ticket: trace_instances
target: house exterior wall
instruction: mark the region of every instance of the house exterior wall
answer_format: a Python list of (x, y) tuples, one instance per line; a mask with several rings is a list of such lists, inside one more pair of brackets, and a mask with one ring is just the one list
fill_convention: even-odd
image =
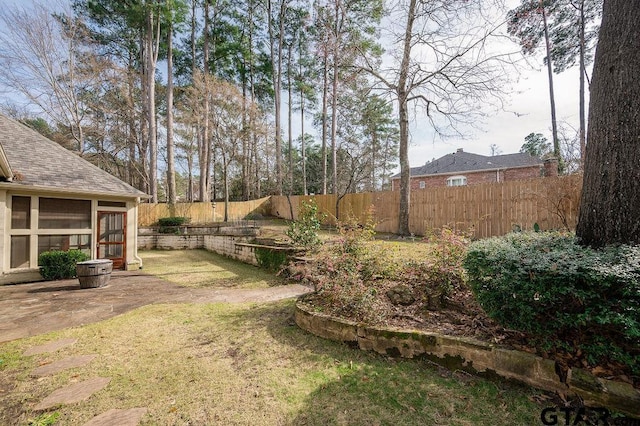
[[(0, 188), (0, 285), (42, 280), (37, 266), (38, 252), (38, 239), (43, 236), (50, 235), (90, 235), (89, 247), (91, 259), (97, 259), (98, 225), (98, 211), (109, 211), (126, 213), (126, 231), (125, 256), (124, 268), (129, 269), (134, 269), (141, 266), (141, 260), (137, 255), (137, 213), (138, 199), (126, 199), (118, 196), (76, 194), (69, 192), (53, 192), (39, 191), (34, 188), (21, 187), (14, 189)], [(38, 229), (39, 209), (39, 201), (40, 197), (91, 201), (91, 225), (89, 229)], [(29, 229), (12, 229), (11, 225), (12, 207), (12, 200), (13, 196), (24, 197), (30, 197), (31, 203)], [(29, 243), (29, 267), (11, 268), (11, 237), (20, 235), (28, 237)], [(124, 207), (113, 207), (99, 206), (98, 201), (112, 201), (124, 203)]]
[[(447, 186), (447, 179), (456, 176), (464, 176), (467, 180), (467, 185), (474, 185), (488, 183), (518, 180), (522, 180), (540, 177), (542, 166), (537, 165), (533, 166), (523, 167), (509, 169), (481, 171), (463, 172), (424, 176), (414, 176), (410, 178), (411, 191), (422, 190), (420, 182), (424, 182), (424, 188)], [(400, 187), (400, 179), (395, 177), (392, 181), (392, 191), (399, 191)]]

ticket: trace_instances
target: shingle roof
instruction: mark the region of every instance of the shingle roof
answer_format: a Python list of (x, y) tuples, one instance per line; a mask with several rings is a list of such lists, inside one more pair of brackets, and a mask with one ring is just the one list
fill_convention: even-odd
[(77, 155), (20, 123), (0, 114), (0, 145), (5, 154), (11, 169), (16, 176), (9, 185), (22, 186), (31, 186), (54, 190), (75, 191), (85, 193), (106, 194), (130, 197), (146, 197), (144, 193), (95, 166)]
[[(410, 176), (422, 176), (442, 174), (452, 174), (457, 173), (520, 167), (528, 166), (543, 165), (543, 161), (526, 153), (519, 153), (494, 156), (486, 156), (465, 152), (459, 151), (449, 154), (418, 167), (414, 167), (410, 169)], [(397, 178), (401, 174), (396, 174), (391, 178)]]

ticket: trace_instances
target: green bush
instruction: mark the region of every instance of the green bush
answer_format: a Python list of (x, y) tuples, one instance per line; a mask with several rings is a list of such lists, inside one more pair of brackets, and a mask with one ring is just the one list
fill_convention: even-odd
[(304, 248), (306, 250), (312, 250), (320, 246), (321, 241), (317, 234), (326, 215), (319, 213), (317, 205), (312, 198), (308, 202), (302, 201), (298, 220), (291, 222), (286, 234), (292, 241), (294, 245)]
[(475, 242), (471, 245), (465, 261), (469, 281), (478, 300), (489, 316), (504, 326), (525, 332), (540, 351), (557, 350), (568, 352), (576, 356), (582, 354), (590, 364), (612, 361), (625, 364), (636, 376), (640, 371), (640, 247), (620, 246), (595, 250), (580, 246), (573, 235), (557, 233), (519, 233)]
[(185, 217), (165, 217), (167, 218), (162, 218), (158, 219), (158, 225), (162, 227), (163, 226), (180, 226), (189, 222), (189, 218)]
[(76, 277), (76, 263), (88, 260), (89, 256), (79, 250), (62, 251), (56, 250), (44, 252), (39, 255), (38, 262), (40, 266), (40, 275), (46, 280), (51, 280), (68, 279)]
[(288, 259), (288, 255), (285, 251), (259, 247), (255, 249), (255, 256), (259, 267), (266, 269), (270, 271), (279, 271)]
[(158, 219), (159, 231), (161, 233), (179, 233), (175, 227), (183, 225), (189, 222), (189, 217), (167, 217)]

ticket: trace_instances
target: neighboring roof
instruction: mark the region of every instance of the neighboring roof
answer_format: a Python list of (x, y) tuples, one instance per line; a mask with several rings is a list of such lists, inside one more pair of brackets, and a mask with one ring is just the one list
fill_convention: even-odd
[[(18, 122), (0, 114), (0, 147), (6, 157), (8, 170), (14, 176), (4, 176), (8, 181), (13, 177), (13, 181), (1, 185), (37, 187), (46, 190), (56, 190), (89, 194), (112, 195), (128, 197), (147, 197), (147, 195), (106, 172), (56, 143), (43, 136), (34, 130)], [(0, 175), (7, 171), (0, 167)], [(2, 166), (2, 160), (0, 156), (0, 166)]]
[[(418, 167), (414, 167), (410, 169), (410, 176), (447, 175), (459, 173), (522, 167), (541, 165), (544, 164), (542, 160), (527, 153), (520, 153), (491, 156), (486, 156), (465, 152), (459, 149), (457, 152), (449, 154)], [(395, 174), (392, 179), (399, 177), (401, 174)]]

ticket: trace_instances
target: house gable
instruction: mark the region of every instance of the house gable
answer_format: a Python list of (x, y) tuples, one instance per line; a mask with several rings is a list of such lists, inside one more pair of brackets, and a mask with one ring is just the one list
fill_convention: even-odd
[(146, 197), (144, 193), (113, 176), (28, 127), (1, 114), (0, 115), (0, 145), (5, 156), (11, 166), (7, 172), (2, 168), (2, 158), (0, 154), (0, 171), (3, 175), (11, 172), (13, 179), (11, 183), (12, 188), (20, 186), (37, 188), (45, 190), (94, 194), (117, 195), (131, 198)]
[[(544, 166), (544, 162), (540, 159), (532, 156), (527, 153), (520, 153), (492, 156), (486, 156), (465, 152), (461, 148), (457, 152), (449, 154), (418, 167), (410, 168), (411, 189), (422, 189), (435, 186), (446, 186), (448, 178), (456, 177), (465, 178), (465, 184), (472, 185), (479, 183), (498, 182), (506, 180), (525, 179), (539, 177)], [(391, 177), (393, 190), (399, 190), (400, 173)]]

